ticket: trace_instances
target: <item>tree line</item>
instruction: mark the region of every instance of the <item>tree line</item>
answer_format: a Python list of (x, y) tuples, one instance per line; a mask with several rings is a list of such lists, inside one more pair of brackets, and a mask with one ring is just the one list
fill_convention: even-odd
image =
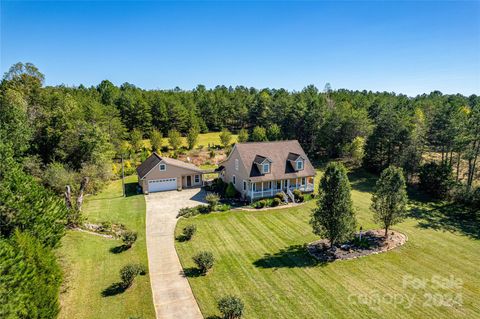
[[(106, 181), (112, 178), (112, 162), (125, 154), (125, 149), (132, 145), (137, 151), (143, 138), (150, 138), (154, 144), (161, 144), (161, 136), (167, 136), (178, 145), (180, 135), (187, 136), (188, 144), (193, 145), (199, 132), (222, 131), (222, 144), (229, 145), (230, 132), (239, 133), (239, 141), (298, 139), (312, 160), (345, 158), (377, 173), (392, 165), (402, 168), (408, 183), (415, 183), (419, 177), (428, 192), (428, 185), (443, 185), (429, 188), (434, 195), (443, 196), (456, 184), (460, 194), (473, 194), (480, 150), (480, 100), (479, 96), (447, 95), (437, 91), (412, 97), (388, 92), (333, 90), (327, 85), (322, 91), (311, 84), (300, 91), (219, 86), (209, 89), (200, 84), (194, 90), (145, 90), (128, 83), (117, 86), (107, 80), (90, 87), (45, 86), (43, 74), (31, 63), (17, 63), (6, 72), (0, 84), (0, 261), (2, 274), (0, 296), (3, 301), (0, 316), (52, 318), (58, 311), (57, 295), (61, 276), (51, 249), (57, 246), (66, 226), (75, 221), (60, 197), (65, 191), (65, 184), (70, 186), (69, 193), (80, 196), (99, 190)], [(423, 166), (422, 160), (428, 151), (439, 155)], [(37, 291), (34, 297), (26, 291)], [(434, 193), (444, 189), (440, 195)]]

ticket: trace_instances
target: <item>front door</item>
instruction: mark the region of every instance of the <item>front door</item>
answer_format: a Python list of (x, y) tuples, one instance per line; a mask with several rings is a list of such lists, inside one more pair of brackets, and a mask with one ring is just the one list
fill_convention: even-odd
[(191, 187), (192, 183), (191, 176), (187, 176), (187, 187)]

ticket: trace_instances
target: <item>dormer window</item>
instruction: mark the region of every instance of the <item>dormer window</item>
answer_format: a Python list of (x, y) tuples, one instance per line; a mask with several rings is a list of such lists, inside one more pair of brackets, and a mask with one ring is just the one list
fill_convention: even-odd
[(304, 164), (302, 160), (298, 160), (297, 162), (296, 160), (296, 170), (302, 170), (303, 168), (303, 164)]
[(269, 163), (265, 163), (264, 165), (263, 163), (263, 174), (266, 174), (270, 172), (270, 165)]

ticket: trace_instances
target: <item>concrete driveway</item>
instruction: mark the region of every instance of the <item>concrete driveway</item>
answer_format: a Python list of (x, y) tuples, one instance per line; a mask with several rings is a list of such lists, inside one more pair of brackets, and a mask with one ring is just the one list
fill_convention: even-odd
[(199, 188), (179, 191), (173, 191), (154, 193), (145, 196), (146, 200), (146, 238), (150, 279), (157, 319), (198, 319), (203, 318), (187, 280), (183, 275), (183, 271), (174, 246), (174, 232), (177, 220), (176, 216), (180, 208), (199, 205), (203, 202), (205, 193)]

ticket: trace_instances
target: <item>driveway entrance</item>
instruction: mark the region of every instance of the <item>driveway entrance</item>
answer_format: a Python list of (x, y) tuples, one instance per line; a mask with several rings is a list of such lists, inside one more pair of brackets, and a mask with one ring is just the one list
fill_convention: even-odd
[(152, 193), (146, 196), (146, 238), (150, 279), (157, 319), (199, 319), (203, 318), (188, 282), (185, 277), (174, 246), (174, 233), (177, 220), (176, 216), (180, 208), (199, 205), (204, 202), (204, 190), (196, 188), (197, 189), (186, 189), (182, 191), (175, 191)]

